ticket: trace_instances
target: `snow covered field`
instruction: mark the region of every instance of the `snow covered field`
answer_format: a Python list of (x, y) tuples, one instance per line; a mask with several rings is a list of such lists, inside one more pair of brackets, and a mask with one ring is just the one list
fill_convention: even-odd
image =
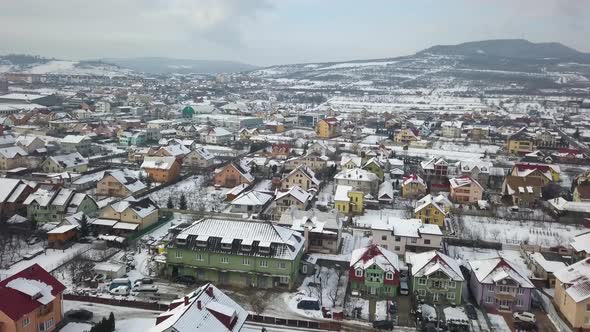
[(502, 148), (498, 145), (482, 144), (460, 144), (456, 142), (449, 142), (438, 140), (433, 143), (432, 149), (438, 149), (448, 151), (464, 152), (477, 153), (482, 153), (486, 152), (495, 154)]
[(179, 208), (180, 198), (183, 194), (186, 197), (188, 209), (199, 211), (221, 211), (226, 205), (223, 201), (228, 188), (222, 188), (218, 191), (213, 187), (207, 187), (203, 185), (204, 180), (204, 176), (192, 176), (180, 182), (157, 191), (149, 195), (160, 207), (167, 207), (168, 198), (171, 197), (175, 208)]

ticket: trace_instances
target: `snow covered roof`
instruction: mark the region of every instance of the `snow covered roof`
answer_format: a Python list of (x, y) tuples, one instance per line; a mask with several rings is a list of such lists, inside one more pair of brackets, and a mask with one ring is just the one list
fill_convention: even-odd
[(76, 152), (73, 153), (56, 156), (50, 156), (49, 159), (50, 159), (62, 167), (67, 168), (88, 164), (88, 160), (81, 155), (80, 153)]
[(204, 159), (207, 160), (211, 160), (215, 158), (214, 155), (209, 152), (206, 148), (202, 147), (199, 147), (194, 150), (193, 151), (199, 155)]
[(556, 198), (546, 201), (556, 210), (562, 212), (571, 212), (590, 213), (590, 202), (584, 201), (580, 202), (568, 201), (561, 197)]
[(426, 186), (426, 184), (424, 180), (419, 176), (415, 174), (410, 174), (412, 175), (403, 178), (403, 181), (401, 185), (404, 186), (408, 185), (412, 183), (416, 183), (422, 185), (422, 186)]
[(392, 181), (386, 180), (379, 186), (378, 197), (379, 200), (393, 200), (394, 194)]
[(528, 255), (534, 261), (542, 268), (547, 272), (552, 273), (562, 269), (566, 267), (567, 265), (561, 261), (557, 261), (547, 260), (543, 254), (539, 252), (534, 252)]
[(490, 169), (493, 167), (493, 163), (488, 161), (480, 160), (462, 160), (455, 164), (458, 169), (463, 173), (470, 173), (476, 169), (481, 173), (486, 174), (490, 173)]
[(310, 210), (304, 211), (298, 209), (293, 205), (281, 214), (279, 224), (291, 227), (291, 229), (298, 231), (303, 231), (306, 226), (311, 227), (311, 231), (317, 233), (325, 233), (329, 232), (332, 233), (336, 232), (342, 228), (342, 223), (339, 214), (337, 210), (332, 210), (327, 212), (323, 212), (314, 208)]
[(379, 266), (384, 272), (396, 272), (400, 271), (399, 266), (399, 260), (398, 255), (380, 246), (374, 244), (367, 247), (356, 249), (352, 252), (351, 257), (350, 266), (356, 269), (360, 269), (364, 270), (374, 265)]
[(17, 179), (7, 178), (0, 178), (0, 202), (4, 202), (7, 201), (14, 191), (16, 189), (22, 184), (21, 180)]
[(411, 273), (412, 277), (427, 277), (436, 272), (441, 272), (448, 276), (451, 279), (455, 281), (465, 281), (458, 262), (452, 258), (442, 253), (432, 250), (434, 251), (425, 252), (418, 254), (409, 255), (406, 263), (411, 264), (412, 266)]
[(422, 169), (427, 170), (434, 170), (435, 166), (448, 166), (448, 163), (442, 158), (433, 157), (433, 158), (427, 161), (422, 161), (420, 164)]
[(153, 169), (162, 169), (167, 170), (171, 168), (174, 164), (176, 162), (176, 158), (174, 157), (160, 157), (149, 156), (145, 157), (143, 162), (141, 166), (141, 168)]
[(174, 157), (183, 156), (189, 153), (191, 151), (183, 145), (179, 144), (174, 144), (172, 145), (168, 145), (160, 148), (161, 150), (165, 150), (169, 155)]
[(554, 273), (554, 274), (558, 281), (566, 285), (566, 293), (577, 303), (586, 300), (590, 298), (590, 258), (586, 258)]
[(377, 220), (373, 222), (371, 228), (374, 230), (390, 230), (394, 236), (409, 237), (417, 238), (421, 237), (421, 234), (436, 235), (443, 237), (439, 226), (432, 224), (425, 224), (419, 219), (410, 219), (388, 218), (385, 220)]
[(221, 219), (205, 218), (195, 222), (189, 227), (182, 231), (180, 234), (186, 233), (189, 234), (189, 243), (197, 238), (205, 237), (208, 242), (208, 250), (221, 250), (218, 247), (219, 241), (223, 238), (231, 238), (238, 241), (246, 240), (251, 241), (254, 245), (251, 253), (257, 252), (255, 247), (266, 243), (270, 245), (271, 249), (269, 254), (264, 254), (280, 259), (294, 259), (303, 248), (304, 239), (299, 234), (292, 230), (272, 224), (272, 223), (247, 220), (241, 220)]
[(334, 201), (343, 201), (347, 202), (350, 201), (348, 194), (350, 191), (354, 191), (352, 186), (344, 185), (337, 185), (334, 197)]
[(138, 217), (143, 218), (153, 213), (158, 211), (158, 207), (149, 197), (145, 197), (138, 200), (130, 199), (123, 200), (115, 203), (110, 206), (118, 213), (122, 213), (128, 209), (134, 212)]
[(339, 172), (333, 179), (347, 180), (356, 181), (369, 182), (380, 181), (377, 175), (369, 171), (363, 169), (357, 168), (352, 169)]
[(13, 147), (0, 148), (0, 155), (1, 155), (5, 158), (10, 159), (15, 158), (17, 155), (22, 156), (26, 156), (29, 154), (19, 146), (11, 146)]
[(359, 156), (348, 154), (344, 155), (342, 155), (340, 163), (341, 166), (345, 166), (347, 164), (351, 162), (355, 167), (360, 168), (362, 165), (362, 158)]
[(128, 169), (118, 169), (116, 170), (105, 171), (104, 175), (106, 176), (110, 175), (118, 182), (122, 185), (129, 191), (132, 193), (135, 193), (146, 188), (146, 185), (137, 178), (136, 174)]
[(505, 258), (500, 256), (501, 257), (497, 257), (479, 260), (470, 260), (469, 263), (471, 269), (480, 283), (489, 284), (494, 284), (504, 279), (509, 278), (518, 283), (520, 287), (529, 288), (535, 288), (535, 287), (524, 272), (514, 263)]
[(443, 214), (446, 215), (447, 213), (444, 207), (452, 207), (452, 203), (448, 199), (447, 197), (442, 194), (440, 194), (434, 198), (431, 194), (427, 194), (426, 196), (415, 202), (415, 207), (414, 212), (417, 212), (430, 205), (431, 204), (436, 208)]
[(61, 143), (72, 144), (79, 144), (85, 140), (89, 140), (90, 139), (88, 136), (82, 135), (68, 135), (61, 139)]
[(458, 128), (460, 129), (463, 125), (463, 121), (443, 121), (441, 125), (442, 128), (447, 127)]
[(59, 226), (48, 232), (46, 233), (49, 234), (62, 234), (75, 229), (78, 227), (75, 225), (61, 225), (63, 226)]
[(276, 195), (275, 201), (289, 195), (293, 197), (302, 203), (306, 203), (311, 198), (311, 194), (307, 192), (306, 192), (298, 186), (293, 186), (287, 191), (279, 191)]
[(248, 312), (233, 300), (212, 284), (208, 283), (181, 299), (175, 300), (170, 304), (170, 309), (159, 316), (157, 320), (159, 322), (148, 331), (151, 332), (162, 332), (167, 331), (184, 332), (203, 331), (218, 332), (240, 331), (248, 316)]
[(483, 190), (483, 187), (476, 180), (472, 178), (467, 176), (462, 176), (464, 177), (451, 178), (449, 181), (451, 188), (455, 189), (466, 186), (470, 186), (474, 184), (479, 187)]
[(571, 239), (570, 244), (575, 251), (576, 249), (576, 252), (583, 252), (590, 253), (590, 231), (576, 235)]
[(257, 191), (249, 191), (241, 194), (233, 200), (230, 204), (233, 205), (259, 206), (263, 206), (271, 200), (273, 196), (269, 194)]
[(44, 186), (39, 188), (34, 192), (29, 195), (25, 200), (23, 204), (28, 205), (34, 202), (44, 207), (49, 205), (52, 201), (55, 195), (57, 194), (58, 190), (50, 186)]

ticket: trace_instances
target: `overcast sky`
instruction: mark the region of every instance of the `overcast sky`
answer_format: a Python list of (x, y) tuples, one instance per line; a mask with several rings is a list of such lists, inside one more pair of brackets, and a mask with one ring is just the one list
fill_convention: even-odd
[(107, 57), (161, 56), (194, 59), (235, 60), (257, 65), (378, 58), (406, 55), (436, 44), (452, 44), (483, 39), (524, 38), (535, 42), (556, 41), (583, 51), (590, 52), (590, 1), (584, 0), (51, 0), (0, 0), (0, 53), (27, 53), (66, 59), (91, 59)]

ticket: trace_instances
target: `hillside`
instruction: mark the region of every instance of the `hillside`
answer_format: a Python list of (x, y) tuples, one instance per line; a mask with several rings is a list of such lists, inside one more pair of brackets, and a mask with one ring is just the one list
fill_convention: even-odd
[(13, 55), (8, 55), (0, 56), (0, 73), (5, 72), (15, 72), (35, 74), (51, 74), (70, 75), (93, 76), (107, 76), (111, 77), (129, 75), (131, 71), (112, 64), (96, 61), (77, 61), (50, 59), (38, 56), (24, 55)]
[(142, 58), (107, 58), (102, 60), (106, 62), (115, 64), (122, 67), (131, 69), (138, 72), (142, 72), (152, 74), (169, 74), (173, 73), (186, 74), (192, 73), (207, 74), (227, 73), (253, 70), (258, 67), (239, 62), (229, 61), (199, 60), (165, 58), (159, 57), (144, 57)]

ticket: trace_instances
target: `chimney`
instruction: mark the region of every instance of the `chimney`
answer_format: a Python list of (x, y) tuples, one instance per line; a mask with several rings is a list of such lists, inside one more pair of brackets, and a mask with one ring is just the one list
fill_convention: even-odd
[(214, 298), (213, 289), (211, 286), (208, 286), (206, 290), (206, 293), (212, 298)]
[(202, 309), (202, 305), (201, 300), (198, 300), (197, 303), (197, 307), (200, 311)]
[(187, 306), (188, 306), (189, 302), (189, 300), (188, 296), (184, 296), (184, 305)]

